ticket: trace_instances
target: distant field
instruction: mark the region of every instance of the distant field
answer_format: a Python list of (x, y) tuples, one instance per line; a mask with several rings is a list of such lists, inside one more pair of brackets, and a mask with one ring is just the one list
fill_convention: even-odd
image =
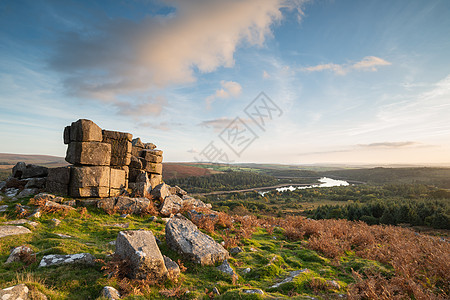
[(194, 176), (205, 176), (220, 173), (220, 172), (215, 170), (206, 168), (198, 167), (186, 164), (178, 163), (163, 163), (163, 180), (167, 180), (177, 178), (182, 178)]

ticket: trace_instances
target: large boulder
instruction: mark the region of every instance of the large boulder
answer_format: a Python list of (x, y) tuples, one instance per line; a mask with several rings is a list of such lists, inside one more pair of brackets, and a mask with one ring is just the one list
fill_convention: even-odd
[(170, 216), (171, 214), (175, 214), (179, 212), (182, 209), (183, 205), (183, 201), (179, 196), (175, 195), (170, 195), (166, 197), (165, 196), (164, 202), (160, 210), (161, 215), (166, 216)]
[(111, 160), (110, 164), (113, 166), (124, 166), (130, 164), (132, 144), (131, 145), (132, 136), (131, 134), (122, 132), (103, 130), (103, 142), (111, 145)]
[(126, 173), (125, 170), (111, 168), (110, 179), (110, 187), (109, 196), (111, 197), (119, 195), (123, 190), (127, 189)]
[(47, 167), (39, 166), (32, 164), (27, 164), (24, 162), (19, 162), (13, 167), (12, 172), (12, 176), (15, 178), (20, 178), (18, 179), (25, 178), (46, 177), (48, 174), (48, 169)]
[(5, 300), (9, 299), (10, 300), (20, 300), (20, 299), (24, 300), (28, 299), (28, 295), (29, 291), (28, 287), (24, 284), (21, 284), (14, 286), (3, 289), (0, 289), (0, 299)]
[(150, 198), (150, 193), (152, 189), (147, 173), (144, 171), (140, 171), (136, 177), (134, 182), (129, 184), (129, 187), (132, 191), (132, 196), (137, 197), (143, 197)]
[(111, 159), (111, 145), (107, 143), (95, 142), (71, 142), (68, 146), (65, 159), (68, 162), (75, 165), (81, 165), (104, 166), (109, 166)]
[(162, 175), (158, 174), (149, 174), (149, 178), (152, 189), (159, 185), (163, 183), (162, 179)]
[(39, 191), (39, 189), (35, 188), (24, 188), (17, 196), (17, 198), (20, 198), (32, 196), (38, 193)]
[(15, 178), (22, 178), (23, 171), (24, 171), (26, 167), (26, 163), (24, 162), (19, 162), (13, 167), (12, 172), (12, 176)]
[(180, 215), (171, 218), (167, 223), (165, 228), (166, 240), (169, 247), (181, 254), (188, 259), (196, 263), (203, 265), (211, 265), (229, 258), (229, 252), (216, 242), (209, 236), (198, 230), (197, 226), (187, 219)]
[(123, 259), (129, 259), (131, 266), (131, 272), (130, 276), (134, 278), (145, 279), (145, 278), (158, 279), (166, 278), (168, 272), (164, 262), (164, 259), (159, 249), (152, 231), (146, 231), (140, 230), (138, 231), (123, 231), (119, 232), (116, 242), (116, 254)]
[(69, 166), (65, 167), (49, 168), (48, 171), (48, 175), (46, 185), (46, 191), (50, 193), (67, 196), (69, 191), (68, 191), (70, 180), (70, 167)]
[(72, 123), (70, 127), (66, 127), (64, 131), (64, 141), (67, 145), (69, 142), (102, 142), (102, 129), (97, 125), (93, 121), (85, 119), (80, 119)]
[(8, 236), (15, 235), (31, 233), (31, 232), (29, 229), (22, 226), (0, 226), (0, 238)]
[(162, 203), (167, 196), (171, 195), (169, 189), (171, 187), (164, 183), (158, 185), (152, 189), (151, 194), (155, 200), (159, 201)]
[(150, 162), (157, 163), (161, 163), (163, 159), (162, 155), (157, 155), (155, 154), (155, 150), (145, 149), (140, 152), (140, 157), (144, 159), (145, 161)]
[(40, 262), (39, 267), (45, 267), (62, 265), (69, 264), (74, 264), (93, 265), (95, 260), (95, 258), (92, 254), (86, 253), (80, 253), (76, 254), (62, 255), (56, 254), (48, 255), (44, 256)]
[(70, 196), (75, 197), (98, 197), (103, 198), (109, 196), (110, 182), (110, 167), (102, 166), (87, 166), (77, 167), (73, 166), (75, 167), (71, 167), (71, 180), (69, 188)]
[(162, 164), (160, 163), (154, 163), (143, 160), (143, 170), (145, 170), (147, 172), (155, 174), (162, 174)]
[(40, 189), (45, 187), (46, 183), (46, 178), (30, 178), (25, 186), (25, 188), (36, 188)]
[(144, 212), (148, 208), (150, 204), (150, 200), (144, 197), (138, 198), (134, 198), (123, 196), (117, 196), (119, 197), (114, 197), (102, 199), (97, 202), (97, 206), (102, 209), (106, 211), (117, 211), (122, 213), (126, 213), (139, 214)]

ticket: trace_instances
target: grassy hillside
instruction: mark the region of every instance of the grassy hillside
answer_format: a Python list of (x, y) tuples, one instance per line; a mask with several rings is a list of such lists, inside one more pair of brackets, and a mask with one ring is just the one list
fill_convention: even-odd
[[(450, 270), (449, 259), (450, 247), (448, 243), (429, 237), (415, 234), (409, 230), (396, 227), (370, 226), (361, 223), (331, 220), (314, 221), (299, 217), (290, 217), (279, 219), (249, 216), (231, 216), (223, 213), (216, 219), (203, 218), (196, 223), (202, 230), (229, 248), (239, 245), (244, 251), (229, 259), (230, 264), (240, 277), (235, 278), (220, 272), (213, 266), (200, 266), (184, 261), (182, 257), (168, 248), (164, 235), (164, 223), (160, 218), (149, 222), (149, 216), (130, 216), (125, 219), (116, 214), (109, 215), (97, 209), (81, 209), (71, 212), (46, 212), (37, 221), (36, 229), (27, 224), (33, 234), (0, 238), (0, 287), (6, 287), (18, 283), (26, 283), (31, 289), (40, 291), (52, 299), (96, 299), (104, 285), (110, 285), (116, 288), (129, 299), (165, 299), (170, 298), (193, 299), (304, 299), (311, 297), (322, 299), (338, 299), (347, 295), (354, 299), (371, 299), (390, 298), (394, 295), (400, 298), (447, 298), (449, 294)], [(123, 228), (151, 230), (161, 241), (160, 248), (162, 253), (181, 263), (185, 268), (178, 282), (167, 282), (152, 286), (144, 281), (136, 281), (108, 276), (108, 271), (101, 268), (110, 262), (114, 247), (110, 243)], [(38, 268), (39, 260), (46, 254), (69, 254), (87, 251), (99, 259), (94, 266), (86, 267), (81, 266), (75, 267), (65, 266)], [(21, 245), (29, 245), (37, 254), (29, 257), (23, 262), (17, 262), (10, 265), (3, 264), (11, 249)], [(291, 271), (305, 270), (301, 275), (277, 288), (270, 287), (284, 280)], [(17, 202), (4, 201), (10, 207), (0, 221), (17, 218), (14, 207)], [(257, 288), (263, 290), (264, 296), (246, 294), (243, 290)], [(63, 222), (58, 226), (54, 225), (52, 218), (58, 218)], [(215, 297), (212, 291), (215, 286), (222, 295)], [(64, 234), (71, 237), (62, 238), (56, 234)], [(19, 201), (28, 205), (28, 199)]]

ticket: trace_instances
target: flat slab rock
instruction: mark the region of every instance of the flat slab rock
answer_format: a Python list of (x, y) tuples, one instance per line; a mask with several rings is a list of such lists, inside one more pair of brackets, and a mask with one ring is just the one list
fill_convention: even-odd
[(24, 219), (18, 219), (16, 220), (8, 221), (3, 223), (3, 224), (8, 225), (19, 225), (28, 224), (34, 227), (36, 227), (40, 224), (39, 223), (32, 221)]
[(27, 286), (24, 284), (21, 284), (14, 286), (3, 289), (0, 289), (0, 299), (5, 300), (24, 300), (28, 299), (28, 294), (29, 290)]
[(128, 212), (134, 214), (138, 214), (142, 212), (150, 206), (150, 200), (144, 197), (134, 198), (123, 196), (117, 196), (119, 197), (114, 197), (102, 199), (97, 202), (97, 206), (102, 209), (106, 211), (111, 210), (116, 210), (120, 212)]
[(29, 229), (22, 226), (11, 226), (8, 225), (4, 226), (0, 226), (0, 238), (13, 235), (26, 234), (31, 233), (31, 231)]
[(165, 229), (166, 241), (171, 248), (184, 256), (188, 259), (196, 263), (203, 265), (212, 265), (217, 262), (221, 262), (229, 257), (229, 253), (220, 244), (216, 242), (209, 236), (198, 230), (197, 226), (187, 219), (180, 215), (173, 216), (175, 217), (170, 218), (166, 225)]
[(77, 253), (79, 254), (61, 255), (55, 254), (51, 255), (47, 255), (43, 257), (39, 265), (39, 267), (45, 267), (61, 265), (68, 264), (83, 264), (90, 265), (94, 264), (95, 257), (92, 255), (88, 253)]

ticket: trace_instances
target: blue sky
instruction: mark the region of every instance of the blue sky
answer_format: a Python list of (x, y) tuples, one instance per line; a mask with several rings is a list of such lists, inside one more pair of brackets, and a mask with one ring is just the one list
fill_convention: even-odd
[[(450, 1), (349, 1), (254, 0), (82, 1), (35, 1), (5, 0), (0, 2), (0, 152), (65, 156), (66, 147), (62, 142), (63, 127), (80, 118), (91, 119), (104, 129), (127, 131), (147, 142), (152, 142), (165, 151), (165, 161), (224, 160), (236, 162), (255, 162), (309, 164), (315, 163), (414, 164), (450, 163)], [(270, 98), (269, 106), (261, 106), (261, 91)], [(250, 114), (259, 106), (259, 115)]]

